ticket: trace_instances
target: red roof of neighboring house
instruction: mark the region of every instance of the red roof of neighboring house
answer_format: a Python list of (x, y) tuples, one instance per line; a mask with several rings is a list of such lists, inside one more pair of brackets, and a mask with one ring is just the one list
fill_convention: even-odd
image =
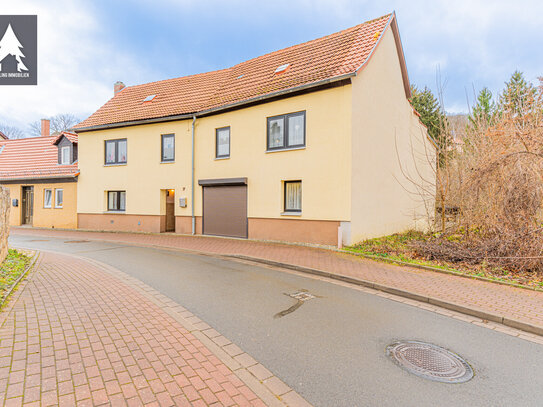
[[(227, 69), (128, 87), (124, 88), (87, 119), (75, 126), (76, 130), (121, 123), (197, 113), (271, 96), (296, 88), (314, 86), (328, 80), (335, 80), (354, 75), (369, 59), (373, 50), (386, 29), (392, 24), (398, 45), (399, 39), (393, 13), (345, 30), (314, 40), (277, 51), (246, 61)], [(283, 64), (289, 64), (288, 68), (280, 73), (274, 71)], [(152, 101), (144, 102), (145, 97), (157, 95)], [(404, 63), (402, 53), (400, 60)]]
[[(0, 140), (0, 181), (27, 179), (60, 178), (68, 178), (77, 176), (79, 172), (77, 162), (71, 165), (58, 165), (58, 147), (53, 144), (60, 135), (58, 136), (38, 137), (21, 139), (7, 140)], [(60, 133), (70, 139), (75, 137), (75, 142), (77, 142), (77, 136), (70, 133)]]
[(60, 141), (62, 137), (66, 137), (68, 140), (74, 144), (77, 144), (78, 142), (78, 135), (76, 134), (64, 131), (59, 134), (55, 136), (55, 138), (53, 142), (54, 145), (57, 145)]

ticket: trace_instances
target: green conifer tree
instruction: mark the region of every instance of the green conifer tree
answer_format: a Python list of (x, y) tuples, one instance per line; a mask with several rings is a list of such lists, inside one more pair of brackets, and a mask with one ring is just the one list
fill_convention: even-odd
[(434, 95), (431, 90), (426, 87), (421, 91), (415, 86), (411, 87), (412, 96), (410, 101), (415, 110), (420, 114), (422, 123), (427, 127), (429, 136), (434, 140), (438, 147), (439, 151), (443, 153), (447, 150), (450, 141), (446, 131), (446, 117), (437, 99)]
[(488, 88), (484, 87), (479, 93), (476, 104), (473, 108), (469, 117), (469, 127), (476, 131), (482, 128), (485, 128), (494, 124), (496, 117), (497, 108), (492, 99), (492, 93)]
[(500, 96), (499, 107), (500, 113), (521, 114), (529, 99), (535, 95), (535, 89), (532, 84), (526, 81), (522, 73), (517, 70), (512, 75), (510, 80), (504, 84), (507, 85)]

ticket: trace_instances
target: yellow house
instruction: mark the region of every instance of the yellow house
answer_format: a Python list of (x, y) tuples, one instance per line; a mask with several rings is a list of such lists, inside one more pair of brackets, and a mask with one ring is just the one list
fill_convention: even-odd
[(120, 82), (115, 84), (114, 97), (76, 128), (80, 143), (78, 201), (78, 226), (86, 229), (189, 233), (257, 239), (339, 245), (418, 226), (424, 209), (405, 184), (432, 176), (431, 147), (426, 131), (409, 103), (410, 87), (395, 15), (391, 14), (331, 35), (268, 54), (222, 70), (128, 87)]
[(49, 136), (49, 121), (45, 119), (42, 123), (42, 136), (32, 138), (9, 140), (0, 139), (0, 184), (9, 189), (11, 201), (10, 222), (12, 226), (24, 225), (37, 227), (56, 228), (77, 228), (77, 180), (78, 176), (77, 157), (78, 150), (77, 135), (65, 132), (55, 136)]

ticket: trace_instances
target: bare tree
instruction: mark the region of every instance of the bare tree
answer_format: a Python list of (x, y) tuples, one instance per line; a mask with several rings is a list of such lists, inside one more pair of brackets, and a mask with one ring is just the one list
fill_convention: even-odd
[[(450, 180), (448, 199), (455, 206), (457, 215), (441, 235), (416, 245), (417, 253), (426, 258), (501, 268), (516, 272), (543, 272), (543, 138), (543, 80), (522, 102), (510, 109), (506, 103), (493, 122), (477, 118), (475, 123), (467, 129), (461, 144), (454, 149), (447, 167), (442, 168)], [(504, 97), (505, 102), (514, 101), (515, 93), (508, 91)]]
[[(66, 113), (62, 113), (56, 115), (49, 118), (50, 122), (50, 128), (52, 134), (59, 133), (63, 131), (67, 131), (80, 122), (79, 118), (72, 114)], [(41, 135), (41, 121), (37, 120), (29, 124), (29, 130), (32, 135), (37, 137)]]
[(80, 122), (79, 118), (72, 114), (66, 113), (61, 113), (63, 114), (58, 114), (50, 118), (51, 122), (51, 130), (54, 132), (60, 132), (70, 130), (74, 126)]
[(29, 124), (29, 133), (31, 137), (37, 137), (41, 136), (41, 123), (40, 119)]
[(18, 139), (25, 138), (26, 136), (23, 130), (15, 126), (8, 125), (4, 123), (0, 123), (0, 131), (10, 139)]

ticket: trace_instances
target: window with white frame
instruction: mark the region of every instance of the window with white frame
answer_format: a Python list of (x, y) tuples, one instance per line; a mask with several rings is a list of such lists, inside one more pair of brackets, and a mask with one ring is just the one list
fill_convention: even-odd
[(126, 205), (126, 191), (108, 191), (108, 211), (113, 211), (124, 212)]
[(70, 165), (71, 163), (70, 155), (71, 151), (69, 150), (71, 150), (70, 146), (63, 146), (61, 149), (61, 165)]
[(55, 208), (62, 208), (63, 206), (63, 189), (55, 189)]
[(284, 212), (297, 213), (301, 213), (302, 207), (302, 181), (284, 181)]
[(216, 129), (216, 158), (226, 158), (230, 156), (230, 127), (220, 128)]
[(50, 189), (44, 189), (44, 208), (51, 208), (52, 206), (52, 190)]

